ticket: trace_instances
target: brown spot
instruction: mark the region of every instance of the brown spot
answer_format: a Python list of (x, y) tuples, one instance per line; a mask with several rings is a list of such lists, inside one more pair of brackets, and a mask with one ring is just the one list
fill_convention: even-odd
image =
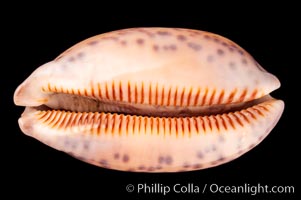
[(183, 168), (189, 168), (191, 166), (187, 163), (184, 163), (183, 166)]
[(217, 49), (217, 54), (221, 56), (224, 55), (224, 51), (221, 49)]
[(234, 62), (229, 62), (229, 67), (233, 70), (237, 69), (236, 68), (236, 66)]
[(76, 141), (68, 141), (70, 142), (70, 146), (72, 149), (76, 149), (78, 144)]
[(167, 36), (171, 34), (170, 32), (164, 31), (157, 31), (157, 33), (158, 35)]
[(125, 31), (120, 31), (116, 34), (121, 35), (126, 35), (128, 33)]
[(187, 38), (183, 35), (178, 35), (177, 38), (179, 41), (185, 41), (186, 39)]
[(125, 171), (134, 172), (135, 172), (135, 168), (129, 168)]
[(146, 167), (144, 165), (140, 165), (138, 168), (138, 170), (145, 170)]
[(99, 164), (103, 166), (108, 166), (108, 164), (107, 160), (103, 159), (99, 161)]
[(230, 46), (230, 47), (236, 50), (238, 50), (238, 47), (236, 45), (232, 44), (228, 46)]
[(164, 163), (164, 159), (165, 160), (163, 156), (161, 156), (158, 158), (158, 162), (161, 164)]
[(251, 144), (248, 148), (249, 149), (251, 149), (255, 147), (256, 145), (255, 144)]
[(170, 156), (165, 156), (167, 157), (161, 156), (159, 156), (158, 161), (159, 164), (164, 164), (164, 163), (168, 165), (170, 165), (172, 162), (172, 157)]
[(66, 139), (64, 142), (64, 146), (67, 147), (71, 144), (70, 143), (69, 139)]
[(244, 57), (241, 61), (243, 63), (241, 64), (247, 65), (248, 62), (247, 61)]
[(147, 170), (150, 171), (154, 171), (155, 169), (155, 168), (151, 166), (150, 168), (149, 166)]
[(258, 139), (258, 141), (262, 141), (265, 137), (265, 135), (261, 135)]
[(238, 48), (238, 53), (242, 55), (244, 55), (244, 54), (243, 50), (239, 49)]
[(165, 163), (168, 165), (170, 165), (172, 162), (173, 161), (171, 156), (167, 156), (165, 159)]
[(142, 45), (144, 44), (144, 40), (140, 38), (136, 40), (137, 44)]
[(147, 30), (143, 29), (138, 29), (137, 31), (145, 34), (150, 37), (153, 37), (154, 34)]
[(210, 40), (212, 38), (208, 35), (204, 35), (204, 37), (206, 40)]
[(200, 164), (194, 164), (193, 167), (194, 169), (198, 169), (202, 168), (202, 165)]
[(119, 159), (120, 156), (119, 153), (115, 153), (114, 155), (114, 159)]
[(217, 150), (215, 149), (217, 149), (215, 145), (214, 144), (212, 145), (209, 147), (209, 146), (204, 150), (207, 152), (213, 152)]
[(215, 41), (213, 42), (220, 43), (220, 40), (217, 38), (212, 39)]
[(188, 47), (189, 47), (194, 50), (197, 51), (201, 50), (202, 46), (201, 48), (201, 45), (191, 42), (189, 42), (187, 43)]
[(221, 44), (226, 47), (229, 45), (225, 42), (222, 42)]
[(87, 141), (84, 141), (83, 146), (84, 149), (87, 150), (88, 150), (90, 146), (88, 145), (91, 144)]
[(162, 166), (158, 165), (159, 166), (156, 166), (157, 171), (158, 170), (162, 169)]
[(216, 161), (213, 161), (212, 160), (211, 165), (214, 166), (220, 163), (219, 160), (214, 160)]
[(95, 45), (99, 42), (97, 41), (91, 41), (87, 43), (89, 44), (88, 45), (94, 46)]
[(126, 46), (127, 45), (127, 41), (123, 40), (121, 42), (120, 40), (120, 44), (123, 46)]
[(80, 58), (84, 57), (84, 53), (83, 52), (79, 52), (77, 55), (78, 58)]
[(197, 158), (201, 159), (204, 158), (204, 154), (200, 151), (198, 152), (197, 153)]
[(129, 156), (126, 154), (125, 154), (122, 159), (123, 162), (126, 163), (129, 161)]
[(212, 55), (208, 55), (207, 60), (209, 62), (213, 62), (214, 61), (214, 57)]
[(154, 51), (158, 51), (159, 50), (159, 46), (157, 45), (153, 45), (153, 49)]
[(170, 45), (164, 45), (163, 48), (165, 50), (176, 50), (177, 49), (176, 45), (172, 44)]
[(177, 46), (173, 44), (171, 45), (169, 45), (170, 50), (176, 50), (177, 48)]
[(75, 58), (73, 57), (71, 57), (67, 60), (70, 62), (74, 62), (75, 60)]
[(117, 41), (119, 39), (116, 37), (103, 37), (102, 40), (110, 40)]
[(245, 150), (240, 148), (242, 147), (239, 143), (237, 146), (238, 151), (239, 150), (237, 154), (238, 155), (240, 155), (244, 153), (245, 151)]
[(231, 47), (230, 47), (227, 49), (231, 52), (234, 52), (234, 49)]

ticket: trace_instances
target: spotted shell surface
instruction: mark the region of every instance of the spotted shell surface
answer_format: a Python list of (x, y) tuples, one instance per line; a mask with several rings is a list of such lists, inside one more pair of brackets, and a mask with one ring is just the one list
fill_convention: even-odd
[(175, 28), (132, 28), (101, 34), (80, 42), (64, 52), (55, 59), (38, 68), (16, 90), (14, 100), (17, 105), (27, 106), (19, 121), (22, 131), (52, 147), (70, 154), (84, 161), (98, 166), (125, 171), (163, 172), (187, 171), (206, 168), (222, 164), (242, 155), (263, 140), (276, 124), (282, 114), (284, 103), (269, 96), (270, 92), (281, 86), (279, 80), (260, 66), (253, 57), (235, 43), (219, 35), (203, 31)]

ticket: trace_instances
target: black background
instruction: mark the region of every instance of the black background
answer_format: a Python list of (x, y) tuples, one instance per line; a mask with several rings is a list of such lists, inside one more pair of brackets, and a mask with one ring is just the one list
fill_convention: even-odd
[[(297, 140), (298, 129), (294, 129), (294, 122), (292, 121), (294, 108), (291, 102), (292, 94), (290, 88), (298, 87), (292, 84), (293, 67), (291, 50), (295, 43), (295, 29), (297, 22), (290, 10), (281, 6), (277, 8), (259, 9), (260, 5), (247, 11), (245, 6), (230, 9), (226, 8), (221, 12), (211, 8), (202, 7), (199, 11), (177, 12), (173, 12), (171, 8), (159, 11), (155, 9), (150, 13), (127, 11), (122, 13), (115, 10), (116, 5), (111, 7), (101, 7), (95, 9), (94, 5), (74, 10), (70, 8), (58, 9), (59, 5), (52, 7), (47, 11), (49, 5), (46, 4), (37, 8), (16, 10), (12, 9), (10, 15), (2, 17), (4, 38), (2, 42), (5, 46), (5, 53), (3, 58), (6, 62), (4, 67), (7, 71), (1, 75), (1, 98), (3, 119), (2, 123), (2, 157), (3, 175), (6, 187), (15, 191), (9, 194), (13, 196), (22, 190), (23, 197), (43, 196), (38, 195), (37, 191), (55, 197), (74, 197), (79, 195), (94, 196), (98, 199), (105, 198), (112, 198), (120, 193), (124, 198), (143, 199), (147, 194), (128, 193), (125, 189), (126, 184), (133, 184), (144, 183), (148, 184), (159, 183), (171, 186), (177, 183), (184, 185), (188, 183), (200, 185), (216, 183), (222, 185), (262, 184), (275, 185), (295, 185), (295, 193), (298, 193), (297, 180), (297, 162), (298, 157)], [(18, 118), (23, 111), (23, 107), (16, 107), (13, 103), (13, 93), (17, 86), (30, 75), (35, 68), (51, 60), (70, 46), (82, 40), (94, 35), (118, 29), (144, 26), (179, 27), (204, 30), (220, 34), (236, 42), (244, 48), (266, 69), (280, 79), (282, 86), (271, 95), (285, 101), (286, 107), (282, 117), (277, 125), (266, 139), (250, 152), (231, 162), (217, 167), (199, 171), (180, 173), (166, 173), (156, 174), (123, 172), (99, 168), (77, 160), (63, 153), (50, 148), (32, 138), (25, 136), (20, 130), (17, 123)], [(223, 194), (208, 194), (209, 190), (207, 194), (173, 194), (178, 198), (191, 198), (204, 199), (208, 196), (221, 199)], [(297, 196), (292, 194), (275, 194), (268, 197), (275, 198), (287, 199)], [(251, 195), (225, 195), (240, 199)], [(156, 194), (156, 199), (162, 199), (166, 198), (161, 194)], [(257, 200), (264, 195), (256, 195)], [(191, 5), (192, 9), (198, 5)]]

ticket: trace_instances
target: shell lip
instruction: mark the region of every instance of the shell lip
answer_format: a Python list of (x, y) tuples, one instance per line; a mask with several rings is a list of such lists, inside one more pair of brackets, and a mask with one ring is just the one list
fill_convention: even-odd
[[(192, 109), (188, 107), (174, 107), (145, 105), (139, 104), (134, 105), (126, 103), (121, 102), (103, 101), (95, 100), (85, 97), (77, 97), (82, 100), (75, 100), (76, 98), (71, 95), (71, 99), (66, 100), (66, 96), (60, 96), (57, 101), (61, 101), (63, 98), (67, 103), (67, 109), (66, 104), (53, 107), (50, 105), (43, 104), (38, 106), (26, 106), (26, 108), (32, 108), (35, 110), (43, 111), (52, 110), (59, 110), (68, 112), (85, 113), (108, 113), (122, 115), (120, 114), (147, 117), (196, 117), (200, 116), (221, 115), (227, 113), (233, 112), (240, 111), (267, 101), (275, 99), (269, 95), (266, 95), (260, 98), (245, 102), (217, 105), (200, 106), (196, 108)], [(55, 99), (55, 95), (51, 98)], [(72, 102), (73, 99), (76, 102)]]

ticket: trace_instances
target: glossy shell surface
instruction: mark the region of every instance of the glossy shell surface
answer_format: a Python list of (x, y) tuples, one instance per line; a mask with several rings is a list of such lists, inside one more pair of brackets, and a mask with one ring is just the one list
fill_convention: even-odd
[(56, 149), (63, 151), (88, 163), (107, 168), (128, 171), (155, 172), (171, 172), (197, 170), (219, 165), (237, 158), (261, 142), (278, 122), (284, 107), (284, 102), (271, 98), (269, 93), (281, 86), (279, 80), (260, 66), (253, 57), (235, 43), (221, 36), (212, 33), (196, 30), (173, 28), (131, 28), (94, 36), (75, 45), (61, 54), (54, 60), (43, 65), (34, 71), (17, 89), (14, 96), (15, 104), (27, 107), (18, 122), (23, 132)]

